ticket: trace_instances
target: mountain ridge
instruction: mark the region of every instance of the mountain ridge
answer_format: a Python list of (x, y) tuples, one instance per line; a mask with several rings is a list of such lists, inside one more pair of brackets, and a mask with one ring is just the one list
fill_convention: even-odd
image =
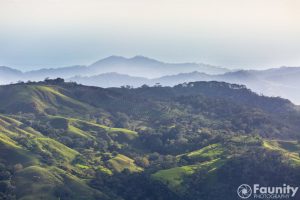
[(143, 56), (138, 56), (127, 58), (120, 56), (112, 56), (99, 60), (88, 66), (80, 65), (76, 65), (68, 67), (43, 69), (26, 72), (23, 72), (6, 67), (0, 67), (0, 84), (5, 84), (14, 83), (20, 81), (40, 81), (46, 78), (55, 78), (60, 77), (72, 81), (92, 86), (109, 87), (119, 87), (127, 85), (135, 87), (138, 87), (144, 84), (153, 85), (157, 83), (166, 86), (173, 86), (180, 83), (196, 81), (221, 81), (246, 85), (255, 92), (270, 96), (279, 96), (290, 99), (295, 103), (300, 104), (300, 94), (297, 87), (300, 83), (298, 79), (300, 75), (300, 67), (287, 67), (273, 68), (265, 70), (237, 70), (233, 71), (205, 64), (189, 63), (167, 63)]
[[(204, 71), (207, 73), (224, 73), (230, 70), (223, 68), (205, 64), (189, 63), (169, 63), (163, 62), (150, 58), (143, 56), (138, 56), (127, 58), (120, 56), (110, 56), (99, 60), (89, 65), (76, 65), (64, 67), (54, 68), (45, 68), (29, 71), (23, 72), (19, 70), (15, 70), (15, 76), (10, 82), (25, 81), (29, 80), (34, 81), (39, 81), (43, 80), (48, 77), (51, 78), (58, 78), (56, 77), (69, 78), (78, 75), (83, 75), (87, 76), (96, 75), (103, 73), (116, 72), (127, 72), (127, 75), (130, 71), (132, 73), (128, 75), (143, 75), (148, 74), (153, 76), (154, 74), (158, 77), (168, 74), (168, 70), (172, 69), (175, 73), (179, 71), (184, 67), (200, 71)], [(14, 68), (5, 67), (7, 68), (2, 67), (3, 71), (0, 75), (0, 79), (4, 78), (6, 74), (4, 74), (4, 69), (14, 71)]]
[[(114, 73), (111, 77), (109, 73), (102, 74), (95, 76), (86, 76), (72, 77), (66, 80), (68, 80), (92, 86), (107, 87), (119, 87), (127, 85), (135, 87), (138, 87), (144, 84), (153, 85), (158, 83), (164, 86), (173, 86), (184, 82), (203, 81), (224, 81), (224, 82), (241, 84), (245, 85), (254, 91), (269, 96), (279, 96), (290, 99), (295, 103), (300, 104), (300, 94), (296, 91), (298, 91), (297, 83), (299, 82), (298, 78), (300, 74), (300, 68), (292, 68), (292, 72), (283, 72), (286, 68), (281, 69), (273, 69), (261, 71), (243, 70), (217, 75), (211, 75), (201, 72), (196, 71), (187, 73), (180, 73), (176, 75), (169, 75), (151, 79), (142, 77), (136, 77), (118, 73)], [(290, 68), (286, 69), (290, 71)]]

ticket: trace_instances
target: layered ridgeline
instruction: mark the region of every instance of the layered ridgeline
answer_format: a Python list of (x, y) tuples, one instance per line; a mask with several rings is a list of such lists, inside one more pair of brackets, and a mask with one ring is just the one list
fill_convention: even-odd
[(79, 85), (75, 83), (65, 83), (61, 78), (42, 82), (1, 86), (0, 93), (0, 199), (20, 199), (24, 200), (39, 199), (71, 199), (110, 199), (131, 200), (138, 199), (219, 200), (236, 199), (236, 188), (243, 183), (258, 183), (268, 185), (297, 184), (300, 179), (300, 143), (300, 117), (299, 108), (286, 99), (259, 96), (243, 86), (218, 82), (196, 82), (169, 87), (165, 87), (115, 88), (106, 89)]
[(5, 84), (14, 83), (18, 81), (38, 81), (43, 80), (48, 77), (51, 78), (55, 78), (59, 77), (67, 79), (76, 76), (93, 76), (105, 73), (117, 72), (123, 74), (127, 74), (133, 76), (142, 76), (147, 75), (149, 78), (165, 76), (166, 75), (173, 75), (186, 72), (197, 71), (209, 74), (220, 74), (231, 71), (225, 68), (199, 63), (168, 63), (149, 58), (142, 56), (136, 56), (131, 58), (127, 58), (119, 56), (111, 56), (100, 60), (90, 65), (77, 65), (64, 67), (44, 68), (39, 69), (25, 72), (8, 67), (0, 66), (0, 84)]
[(77, 65), (66, 67), (56, 68), (43, 68), (36, 70), (24, 72), (8, 67), (0, 66), (0, 85), (15, 83), (22, 81), (40, 81), (46, 78), (55, 78), (59, 77), (85, 85), (104, 87), (120, 87), (125, 85), (129, 85), (133, 87), (139, 87), (145, 84), (150, 85), (154, 85), (158, 83), (164, 86), (174, 86), (185, 82), (206, 81), (222, 81), (230, 83), (241, 84), (245, 85), (249, 88), (257, 93), (269, 96), (277, 96), (287, 98), (296, 104), (300, 105), (299, 81), (300, 71), (300, 67), (285, 67), (262, 70), (231, 70), (221, 67), (198, 63), (168, 63), (149, 58), (142, 56), (137, 56), (130, 58), (126, 58), (119, 56), (111, 56), (100, 60), (90, 65)]
[(282, 68), (277, 68), (265, 70), (244, 70), (229, 72), (222, 74), (211, 74), (204, 72), (197, 71), (186, 73), (181, 73), (174, 75), (169, 75), (151, 79), (140, 77), (130, 76), (126, 74), (114, 73), (108, 73), (91, 76), (75, 76), (67, 80), (69, 80), (86, 85), (104, 87), (118, 87), (126, 85), (134, 87), (139, 87), (145, 84), (154, 86), (153, 85), (159, 84), (163, 86), (174, 86), (185, 82), (206, 81), (222, 81), (226, 82), (245, 85), (249, 88), (257, 93), (272, 96), (287, 98), (298, 105), (300, 105), (300, 100), (299, 85), (300, 67), (280, 67)]

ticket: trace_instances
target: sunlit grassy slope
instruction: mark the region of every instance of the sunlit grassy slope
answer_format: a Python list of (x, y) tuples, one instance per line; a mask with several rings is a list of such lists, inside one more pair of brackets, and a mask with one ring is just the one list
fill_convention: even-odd
[(190, 176), (197, 171), (205, 171), (207, 174), (213, 171), (222, 165), (223, 165), (224, 161), (224, 160), (219, 159), (215, 159), (213, 160), (204, 162), (192, 165), (188, 165), (159, 171), (152, 175), (153, 178), (157, 180), (161, 181), (167, 185), (173, 190), (180, 190), (180, 187), (183, 182), (183, 181), (186, 176)]
[[(189, 165), (182, 165), (182, 166), (159, 171), (153, 174), (152, 173), (152, 178), (156, 180), (160, 181), (165, 184), (171, 189), (176, 192), (180, 192), (184, 187), (184, 181), (186, 177), (191, 177), (196, 172), (202, 171), (204, 176), (214, 176), (213, 172), (218, 169), (235, 156), (228, 153), (233, 151), (227, 151), (230, 146), (219, 144), (212, 144), (198, 150), (177, 156), (177, 159), (186, 159), (195, 164)], [(300, 144), (296, 141), (270, 140), (263, 140), (262, 144), (257, 144), (253, 146), (253, 141), (248, 137), (239, 136), (241, 137), (233, 137), (230, 144), (233, 145), (236, 150), (237, 155), (247, 153), (247, 149), (256, 148), (264, 148), (270, 151), (278, 152), (282, 154), (292, 166), (300, 166), (300, 159), (299, 155), (300, 151)]]
[(76, 100), (62, 93), (64, 90), (58, 86), (28, 85), (14, 85), (7, 89), (5, 87), (1, 87), (0, 90), (1, 95), (0, 102), (0, 110), (11, 113), (18, 112), (37, 112), (44, 113), (42, 112), (51, 113), (58, 113), (72, 115), (76, 114), (83, 112), (93, 111), (93, 107), (91, 106)]
[(299, 155), (300, 151), (300, 144), (296, 141), (292, 141), (274, 140), (265, 140), (263, 144), (265, 148), (272, 151), (276, 151), (281, 153), (290, 161), (295, 165), (300, 166), (300, 159)]
[(224, 147), (220, 144), (214, 144), (207, 146), (195, 151), (190, 152), (182, 155), (177, 156), (178, 159), (182, 159), (185, 155), (189, 159), (195, 163), (191, 165), (184, 165), (180, 167), (173, 168), (159, 171), (153, 174), (152, 176), (155, 180), (159, 180), (167, 185), (173, 190), (180, 190), (181, 185), (183, 182), (185, 177), (193, 175), (197, 171), (205, 171), (207, 174), (214, 170), (223, 165), (226, 159), (220, 158), (223, 153), (224, 155)]
[(16, 183), (17, 198), (24, 200), (43, 199), (47, 199), (54, 200), (58, 199), (58, 196), (61, 196), (67, 191), (71, 192), (72, 196), (72, 199), (108, 199), (105, 195), (100, 192), (93, 189), (87, 186), (85, 182), (70, 174), (69, 174), (62, 170), (55, 168), (45, 168), (37, 166), (32, 166), (24, 169), (19, 172), (14, 176), (14, 180), (17, 184)]
[(100, 137), (104, 139), (112, 139), (122, 141), (128, 141), (136, 139), (138, 137), (138, 133), (134, 131), (122, 128), (118, 128), (110, 127), (93, 122), (83, 120), (79, 119), (62, 117), (54, 116), (49, 116), (50, 122), (50, 124), (54, 127), (52, 128), (61, 129), (65, 129), (67, 134), (79, 137), (83, 139), (94, 139), (94, 140), (98, 137)]
[(179, 158), (183, 156), (184, 155), (193, 160), (200, 160), (204, 161), (207, 160), (211, 160), (217, 158), (223, 154), (224, 153), (224, 149), (221, 144), (212, 144), (198, 150), (194, 151), (178, 156)]
[(119, 154), (117, 155), (108, 161), (109, 165), (111, 165), (114, 170), (118, 172), (122, 172), (125, 169), (129, 170), (131, 172), (139, 172), (143, 170), (141, 167), (136, 166), (135, 161), (131, 159), (126, 156)]
[[(138, 172), (144, 170), (137, 166), (131, 158), (120, 154), (110, 159), (107, 163), (99, 164), (96, 160), (102, 158), (93, 154), (94, 158), (85, 159), (80, 150), (73, 149), (58, 141), (53, 139), (15, 119), (13, 115), (8, 116), (4, 115), (0, 115), (0, 161), (13, 168), (16, 164), (20, 166), (12, 178), (16, 184), (17, 198), (22, 200), (43, 199), (56, 199), (65, 194), (72, 194), (72, 199), (109, 199), (106, 195), (89, 187), (86, 180), (82, 178), (87, 170), (92, 168), (106, 174), (112, 175), (113, 172), (122, 172), (125, 168), (132, 172)], [(137, 133), (126, 129), (112, 128), (95, 123), (73, 118), (68, 118), (53, 116), (48, 116), (44, 119), (55, 129), (60, 130), (65, 130), (66, 135), (78, 137), (87, 141), (108, 138), (109, 141), (120, 136), (127, 138), (128, 142), (138, 137)], [(79, 155), (83, 158), (85, 164), (74, 162)], [(95, 163), (91, 162), (95, 159)]]

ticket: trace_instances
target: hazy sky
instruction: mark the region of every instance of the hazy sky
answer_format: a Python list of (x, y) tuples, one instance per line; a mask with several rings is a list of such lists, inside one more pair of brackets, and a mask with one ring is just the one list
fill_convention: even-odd
[(0, 0), (0, 65), (10, 66), (24, 70), (45, 67), (56, 67), (77, 64), (89, 64), (101, 58), (112, 55), (120, 55), (128, 57), (136, 55), (142, 55), (169, 62), (182, 62), (186, 61), (201, 62), (233, 68), (262, 68), (286, 65), (293, 66), (300, 66), (300, 0), (295, 0)]

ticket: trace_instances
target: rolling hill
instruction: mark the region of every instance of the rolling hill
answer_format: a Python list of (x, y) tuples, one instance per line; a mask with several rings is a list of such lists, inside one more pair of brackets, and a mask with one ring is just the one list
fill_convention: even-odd
[[(299, 141), (300, 119), (299, 107), (284, 99), (272, 97), (260, 96), (243, 86), (221, 82), (194, 82), (168, 87), (157, 86), (153, 87), (145, 86), (137, 88), (99, 88), (64, 82), (63, 79), (49, 79), (41, 82), (19, 83), (0, 87), (0, 199), (20, 199), (24, 200), (49, 199), (89, 199), (126, 200), (139, 199), (212, 200), (227, 200), (236, 198), (236, 193), (232, 193), (239, 184), (257, 181), (264, 184), (281, 183), (297, 184), (299, 179), (300, 161), (299, 153), (300, 149)], [(242, 172), (246, 176), (239, 176)]]

